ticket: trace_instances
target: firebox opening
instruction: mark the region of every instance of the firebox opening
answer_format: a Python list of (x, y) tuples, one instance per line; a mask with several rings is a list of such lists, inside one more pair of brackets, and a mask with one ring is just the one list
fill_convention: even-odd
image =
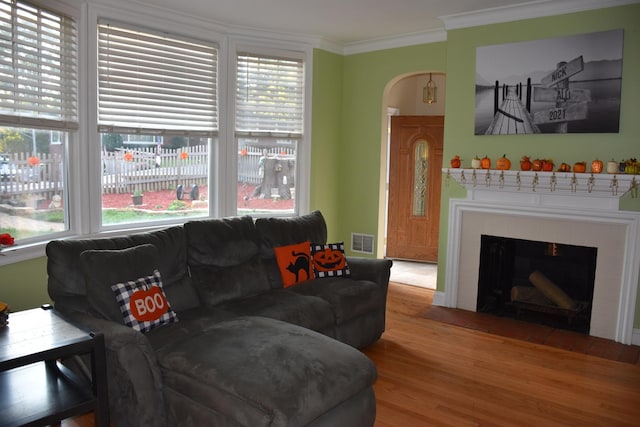
[(566, 329), (588, 334), (590, 327), (591, 310), (595, 280), (597, 248), (571, 245), (554, 242), (543, 242), (486, 235), (481, 235), (480, 265), (477, 304), (477, 311), (528, 321), (556, 328)]

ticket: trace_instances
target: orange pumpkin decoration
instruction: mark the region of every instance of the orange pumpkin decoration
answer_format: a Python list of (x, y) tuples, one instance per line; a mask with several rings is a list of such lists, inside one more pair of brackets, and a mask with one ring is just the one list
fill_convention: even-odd
[(592, 173), (600, 173), (603, 171), (604, 165), (602, 160), (596, 159), (591, 162), (591, 169)]
[(459, 156), (460, 155), (456, 155), (451, 159), (450, 164), (452, 168), (460, 168), (461, 164), (461, 160)]
[(586, 171), (586, 162), (576, 162), (574, 165), (573, 169), (575, 173), (585, 173)]
[(532, 163), (529, 157), (527, 156), (523, 156), (520, 162), (520, 166), (522, 171), (530, 171), (532, 167)]
[(133, 160), (133, 153), (129, 152), (125, 152), (123, 157), (125, 161), (130, 162)]
[(496, 169), (501, 170), (509, 170), (511, 167), (511, 163), (510, 159), (506, 158), (506, 155), (504, 155), (496, 161)]
[(341, 269), (345, 267), (346, 263), (345, 257), (342, 251), (329, 248), (325, 248), (324, 250), (318, 252), (313, 255), (314, 269), (321, 271), (329, 271)]
[(487, 156), (485, 155), (481, 160), (481, 165), (482, 169), (490, 169), (491, 167), (491, 159)]
[(532, 163), (532, 170), (535, 171), (541, 171), (543, 166), (543, 160), (539, 159), (535, 159)]
[(28, 161), (29, 165), (33, 167), (37, 166), (40, 162), (40, 159), (36, 156), (30, 156), (28, 159)]
[(563, 162), (563, 164), (562, 162), (558, 168), (558, 171), (561, 172), (570, 172), (571, 170), (571, 166), (568, 164)]
[(247, 154), (247, 150), (248, 149), (244, 148), (240, 150), (240, 155), (242, 156), (246, 156)]
[(185, 151), (182, 151), (180, 154), (180, 158), (183, 160), (185, 160), (189, 157), (189, 153)]
[(547, 171), (545, 172), (553, 171), (554, 165), (553, 161), (551, 159), (547, 159), (542, 161), (542, 171)]
[(141, 289), (134, 292), (130, 298), (129, 304), (132, 316), (139, 321), (151, 321), (156, 320), (168, 311), (168, 305), (167, 300), (160, 288), (157, 286), (151, 286), (147, 289)]

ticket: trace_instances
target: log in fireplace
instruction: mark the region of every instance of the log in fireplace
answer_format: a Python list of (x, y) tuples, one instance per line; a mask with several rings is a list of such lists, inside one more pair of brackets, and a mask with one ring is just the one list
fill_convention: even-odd
[(552, 242), (546, 242), (487, 235), (482, 234), (481, 238), (479, 274), (478, 278), (477, 311), (503, 316), (516, 318), (553, 327), (588, 333), (590, 322), (596, 270), (597, 248)]

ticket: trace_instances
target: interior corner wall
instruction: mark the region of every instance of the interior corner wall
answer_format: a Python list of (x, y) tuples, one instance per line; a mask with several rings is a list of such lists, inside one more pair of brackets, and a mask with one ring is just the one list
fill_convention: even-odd
[(321, 210), (327, 224), (329, 241), (348, 240), (348, 236), (341, 235), (339, 230), (340, 218), (338, 194), (336, 190), (341, 187), (342, 175), (339, 164), (341, 141), (340, 134), (341, 122), (342, 79), (344, 56), (318, 49), (314, 49), (313, 58), (313, 72), (311, 136), (310, 210)]
[(341, 236), (350, 236), (352, 232), (375, 235), (376, 245), (382, 236), (378, 235), (378, 217), (380, 190), (381, 152), (382, 134), (381, 117), (388, 106), (382, 104), (385, 88), (390, 81), (401, 75), (424, 72), (429, 70), (443, 72), (446, 64), (446, 42), (440, 42), (429, 44), (405, 47), (351, 55), (344, 57), (341, 145), (337, 159), (341, 173), (340, 187), (336, 189), (338, 193), (340, 218), (339, 227)]
[[(590, 161), (598, 158), (605, 161), (613, 158), (617, 160), (640, 156), (640, 121), (637, 117), (640, 110), (640, 81), (637, 77), (640, 71), (640, 10), (640, 4), (629, 5), (577, 13), (448, 31), (447, 39), (447, 102), (445, 114), (445, 130), (444, 155), (445, 163), (457, 153), (463, 160), (463, 166), (468, 167), (474, 155), (487, 156), (494, 159), (506, 154), (515, 165), (524, 154), (535, 158), (552, 158), (557, 164), (563, 162), (572, 164), (578, 161)], [(621, 110), (619, 134), (558, 134), (479, 136), (474, 135), (475, 82), (475, 51), (478, 46), (501, 44), (609, 30), (624, 29), (624, 37)], [(446, 186), (443, 179), (442, 197), (441, 202), (444, 213), (441, 217), (440, 232), (439, 263), (446, 262), (447, 208), (451, 197), (460, 197), (460, 190), (456, 185)], [(445, 275), (444, 269), (439, 269), (437, 291), (444, 291)], [(640, 328), (640, 316), (636, 315), (635, 328)], [(640, 313), (640, 294), (637, 303), (636, 313)], [(632, 210), (637, 210), (638, 204), (628, 203)]]

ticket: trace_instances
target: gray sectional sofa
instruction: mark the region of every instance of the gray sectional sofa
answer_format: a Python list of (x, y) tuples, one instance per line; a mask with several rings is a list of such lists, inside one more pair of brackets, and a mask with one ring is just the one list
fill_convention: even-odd
[[(372, 387), (377, 375), (375, 365), (357, 349), (375, 342), (384, 331), (386, 300), (391, 261), (350, 257), (346, 258), (352, 276), (314, 279), (284, 289), (274, 254), (274, 247), (303, 242), (326, 243), (327, 229), (320, 211), (294, 218), (259, 218), (243, 217), (192, 221), (162, 230), (123, 237), (51, 241), (47, 246), (48, 289), (56, 309), (75, 321), (105, 335), (112, 423), (118, 426), (372, 426), (375, 419), (375, 398)], [(143, 333), (126, 326), (110, 285), (147, 275), (156, 268), (160, 272), (166, 297), (178, 320)]]

